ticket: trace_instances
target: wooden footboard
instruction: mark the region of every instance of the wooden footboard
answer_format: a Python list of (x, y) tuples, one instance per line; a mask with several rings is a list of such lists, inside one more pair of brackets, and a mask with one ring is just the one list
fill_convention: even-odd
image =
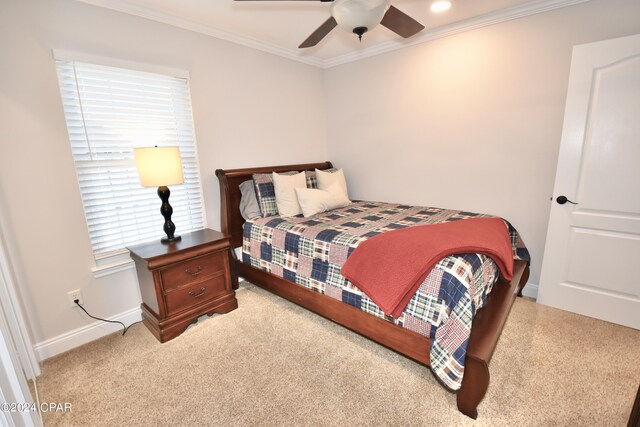
[(465, 369), (461, 388), (457, 393), (457, 406), (460, 411), (473, 419), (477, 419), (477, 406), (484, 397), (489, 385), (489, 373), (488, 366), (515, 299), (527, 282), (529, 274), (529, 268), (527, 263), (523, 261), (515, 261), (513, 277), (511, 282), (502, 281), (496, 284), (489, 296), (484, 307), (478, 311), (473, 321), (465, 362)]
[[(379, 343), (425, 365), (429, 365), (430, 341), (427, 337), (366, 313), (356, 308), (292, 282), (240, 262), (232, 253), (233, 275), (235, 281), (240, 275), (250, 282)], [(485, 305), (474, 318), (465, 363), (465, 371), (461, 388), (457, 394), (457, 408), (464, 414), (475, 419), (478, 413), (476, 408), (487, 392), (490, 377), (488, 366), (515, 298), (521, 291), (528, 279), (529, 267), (525, 261), (515, 261), (513, 278), (510, 283), (505, 281), (496, 284), (488, 297)], [(221, 197), (221, 221), (222, 231), (229, 236), (233, 247), (242, 246), (242, 218), (239, 211), (240, 192), (238, 187), (241, 182), (251, 178), (253, 173), (262, 173), (276, 171), (326, 169), (332, 167), (330, 162), (314, 164), (294, 165), (215, 171), (220, 181)]]

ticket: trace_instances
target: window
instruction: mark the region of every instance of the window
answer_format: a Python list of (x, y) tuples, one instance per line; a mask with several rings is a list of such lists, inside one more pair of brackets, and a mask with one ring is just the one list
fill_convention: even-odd
[(97, 265), (102, 261), (127, 252), (123, 249), (129, 245), (163, 236), (163, 219), (159, 211), (161, 203), (154, 188), (141, 188), (133, 153), (133, 147), (158, 146), (178, 146), (181, 154), (185, 183), (171, 188), (170, 202), (174, 209), (172, 220), (176, 225), (176, 234), (203, 228), (205, 223), (188, 82), (185, 78), (57, 59), (56, 65), (70, 142), (90, 238)]

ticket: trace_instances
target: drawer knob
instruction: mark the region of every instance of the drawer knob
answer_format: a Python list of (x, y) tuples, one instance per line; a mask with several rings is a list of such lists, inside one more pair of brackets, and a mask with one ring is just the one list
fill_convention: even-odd
[(193, 276), (197, 276), (201, 273), (203, 268), (201, 267), (203, 266), (199, 265), (198, 266), (195, 272), (191, 269), (190, 268), (185, 270), (186, 273), (191, 275)]
[(206, 289), (205, 287), (201, 287), (200, 290), (200, 292), (196, 294), (195, 292), (191, 290), (191, 291), (188, 292), (189, 295), (195, 298), (202, 296), (205, 293)]

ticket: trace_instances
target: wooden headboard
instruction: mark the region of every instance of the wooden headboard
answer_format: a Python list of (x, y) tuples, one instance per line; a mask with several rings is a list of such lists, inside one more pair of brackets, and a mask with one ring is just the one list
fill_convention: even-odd
[(254, 173), (268, 173), (275, 172), (280, 173), (294, 170), (301, 171), (318, 169), (323, 170), (328, 169), (333, 167), (331, 162), (327, 161), (322, 163), (317, 163), (290, 165), (273, 166), (249, 168), (225, 170), (219, 169), (215, 172), (220, 184), (221, 212), (221, 227), (224, 234), (229, 237), (232, 247), (237, 247), (242, 246), (243, 236), (242, 227), (245, 220), (241, 215), (239, 207), (241, 196), (239, 185), (246, 180), (251, 180)]

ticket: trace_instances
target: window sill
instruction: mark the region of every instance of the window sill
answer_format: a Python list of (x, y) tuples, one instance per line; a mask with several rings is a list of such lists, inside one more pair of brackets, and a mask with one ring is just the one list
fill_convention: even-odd
[(135, 268), (135, 263), (130, 257), (128, 250), (124, 249), (116, 253), (112, 253), (108, 256), (102, 257), (96, 256), (96, 266), (92, 268), (92, 271), (94, 278), (100, 278), (111, 275), (116, 273)]

